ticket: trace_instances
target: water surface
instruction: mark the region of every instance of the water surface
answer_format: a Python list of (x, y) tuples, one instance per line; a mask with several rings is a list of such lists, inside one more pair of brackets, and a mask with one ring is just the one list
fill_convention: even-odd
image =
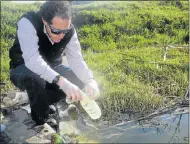
[(170, 114), (166, 114), (155, 117), (154, 118), (141, 121), (136, 121), (126, 122), (105, 128), (100, 129), (99, 137), (98, 138), (101, 144), (102, 143), (189, 143), (189, 115), (188, 108), (182, 110), (178, 109)]

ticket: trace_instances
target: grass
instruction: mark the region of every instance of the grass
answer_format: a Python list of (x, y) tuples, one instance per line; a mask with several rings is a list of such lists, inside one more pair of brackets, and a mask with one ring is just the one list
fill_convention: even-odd
[(102, 108), (104, 115), (108, 115), (106, 114), (109, 113), (108, 118), (113, 119), (110, 116), (117, 112), (120, 113), (124, 111), (139, 115), (149, 113), (165, 105), (163, 102), (166, 97), (170, 96), (183, 97), (188, 85), (188, 50), (172, 49), (168, 50), (168, 57), (164, 62), (162, 56), (163, 52), (162, 48), (155, 48), (151, 47), (147, 48), (141, 48), (122, 50), (118, 50), (101, 53), (91, 54), (93, 53), (89, 51), (83, 55), (90, 68), (91, 67), (94, 71), (96, 71), (95, 75), (99, 83), (102, 90), (101, 94), (102, 98), (99, 102)]

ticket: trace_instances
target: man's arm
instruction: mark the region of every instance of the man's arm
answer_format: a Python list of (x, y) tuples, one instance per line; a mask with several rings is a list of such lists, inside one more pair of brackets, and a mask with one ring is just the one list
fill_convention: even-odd
[(20, 43), (21, 51), (24, 53), (22, 54), (25, 64), (25, 66), (33, 72), (37, 74), (42, 78), (50, 83), (52, 83), (53, 79), (59, 74), (55, 71), (47, 64), (39, 53), (38, 47), (39, 49), (38, 41), (39, 41), (36, 30), (35, 29), (31, 22), (27, 19), (26, 18), (22, 18), (18, 23), (18, 29), (17, 33), (19, 42)]
[(72, 70), (79, 79), (85, 83), (86, 83), (91, 79), (93, 78), (93, 74), (91, 70), (88, 67), (86, 63), (83, 59), (81, 52), (81, 48), (76, 31), (75, 29), (75, 32), (70, 41), (67, 45), (65, 51), (66, 56), (68, 63)]
[(77, 77), (85, 83), (85, 91), (88, 95), (89, 96), (93, 99), (97, 99), (98, 98), (100, 93), (97, 82), (93, 79), (93, 74), (91, 70), (88, 67), (86, 63), (83, 59), (81, 52), (81, 49), (79, 41), (77, 36), (76, 29), (75, 32), (69, 43), (67, 44), (66, 49), (65, 51), (68, 62), (68, 63), (73, 71), (77, 76)]

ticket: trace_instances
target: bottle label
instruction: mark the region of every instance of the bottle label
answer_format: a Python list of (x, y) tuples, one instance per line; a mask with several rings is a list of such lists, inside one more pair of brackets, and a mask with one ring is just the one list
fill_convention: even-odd
[(92, 107), (91, 103), (85, 103), (83, 106), (85, 110), (86, 110), (89, 115), (98, 115), (99, 110), (98, 112), (95, 108), (96, 107)]
[(99, 107), (94, 100), (91, 100), (87, 98), (85, 100), (81, 101), (81, 104), (82, 106), (92, 119), (96, 119), (100, 118), (101, 114), (101, 111)]

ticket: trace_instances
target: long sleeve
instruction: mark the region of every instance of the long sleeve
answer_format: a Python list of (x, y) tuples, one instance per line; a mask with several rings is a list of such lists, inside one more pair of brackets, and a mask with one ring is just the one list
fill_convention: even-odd
[(79, 79), (85, 83), (90, 79), (93, 78), (93, 74), (91, 70), (88, 67), (86, 63), (83, 59), (81, 52), (81, 48), (76, 31), (75, 29), (75, 32), (70, 41), (67, 45), (66, 48), (65, 52), (68, 63), (72, 70), (77, 76)]
[(50, 83), (52, 83), (53, 79), (59, 74), (51, 68), (44, 60), (40, 54), (38, 49), (39, 49), (38, 41), (39, 41), (36, 30), (35, 29), (31, 22), (27, 19), (26, 18), (22, 18), (18, 23), (18, 28), (17, 32), (18, 38), (20, 45), (22, 53), (23, 51), (23, 56), (22, 54), (25, 64), (25, 66), (33, 72), (37, 74), (42, 78)]

